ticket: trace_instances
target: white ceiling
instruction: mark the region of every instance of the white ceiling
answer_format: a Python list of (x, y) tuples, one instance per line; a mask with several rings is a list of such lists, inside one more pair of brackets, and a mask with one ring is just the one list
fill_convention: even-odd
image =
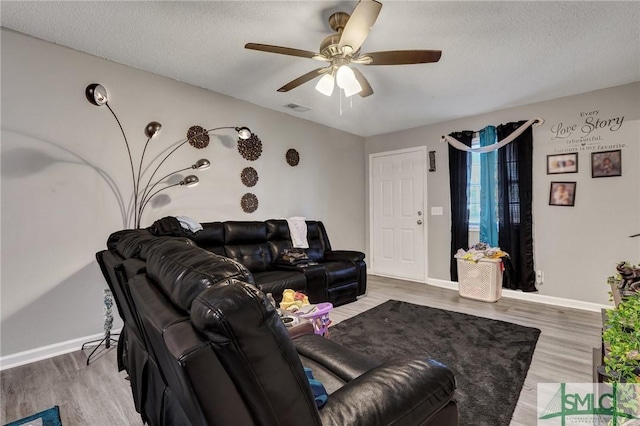
[[(105, 1), (61, 2), (1, 1), (1, 26), (65, 46), (250, 102), (265, 107), (366, 137), (623, 84), (640, 80), (640, 2), (582, 2), (391, 1), (386, 0), (375, 26), (362, 47), (363, 52), (404, 49), (438, 49), (444, 51), (441, 60), (433, 64), (393, 66), (359, 66), (373, 87), (375, 94), (365, 99), (356, 96), (342, 101), (342, 116), (337, 91), (330, 99), (314, 90), (315, 80), (287, 93), (275, 92), (282, 85), (319, 66), (314, 60), (247, 50), (243, 47), (247, 41), (317, 51), (323, 38), (332, 32), (326, 20), (335, 11), (352, 12), (356, 1), (285, 1), (137, 2)], [(290, 102), (312, 109), (302, 114), (282, 107)]]

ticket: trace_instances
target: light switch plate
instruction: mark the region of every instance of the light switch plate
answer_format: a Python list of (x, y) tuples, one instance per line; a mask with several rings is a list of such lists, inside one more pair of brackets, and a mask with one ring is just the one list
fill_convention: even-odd
[(431, 207), (431, 215), (434, 216), (439, 215), (443, 215), (443, 207)]

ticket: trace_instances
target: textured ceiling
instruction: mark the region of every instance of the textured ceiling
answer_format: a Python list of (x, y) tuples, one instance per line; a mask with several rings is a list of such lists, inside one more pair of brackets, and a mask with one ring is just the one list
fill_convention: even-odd
[[(403, 49), (441, 49), (443, 58), (436, 64), (392, 66), (358, 66), (373, 86), (375, 94), (362, 100), (358, 95), (343, 101), (340, 115), (340, 96), (325, 97), (314, 90), (315, 80), (287, 93), (276, 93), (278, 87), (319, 66), (314, 60), (246, 50), (242, 47), (248, 42), (271, 44), (317, 51), (323, 38), (332, 33), (326, 19), (335, 11), (351, 12), (357, 2), (281, 1), (142, 2), (2, 1), (1, 6), (1, 26), (52, 42), (286, 113), (362, 136), (371, 136), (623, 84), (640, 80), (640, 2), (582, 2), (529, 2), (385, 1), (377, 22), (362, 48), (363, 52)], [(308, 112), (300, 113), (282, 108), (288, 102), (311, 108)]]

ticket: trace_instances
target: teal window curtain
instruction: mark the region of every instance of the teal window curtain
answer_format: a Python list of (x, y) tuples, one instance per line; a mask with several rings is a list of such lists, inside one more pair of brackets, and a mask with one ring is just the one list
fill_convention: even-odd
[[(497, 172), (496, 151), (492, 151), (480, 154), (481, 191), (480, 194), (480, 241), (488, 244), (492, 247), (498, 247), (498, 234), (496, 194), (496, 176)], [(496, 144), (496, 128), (493, 126), (488, 126), (479, 131), (480, 147)]]

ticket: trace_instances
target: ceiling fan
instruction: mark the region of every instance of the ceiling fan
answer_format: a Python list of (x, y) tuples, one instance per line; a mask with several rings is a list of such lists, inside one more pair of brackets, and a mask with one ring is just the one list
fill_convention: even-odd
[(319, 76), (323, 76), (316, 86), (316, 90), (328, 96), (332, 94), (335, 84), (345, 91), (345, 96), (351, 96), (357, 93), (362, 97), (373, 95), (373, 90), (364, 75), (350, 64), (371, 65), (396, 65), (438, 62), (442, 52), (438, 50), (402, 50), (365, 53), (360, 52), (361, 46), (367, 37), (379, 14), (382, 7), (380, 2), (373, 0), (360, 0), (351, 15), (344, 12), (333, 13), (329, 18), (329, 25), (336, 33), (325, 38), (320, 45), (319, 53), (286, 47), (253, 43), (247, 43), (244, 48), (255, 50), (293, 56), (308, 58), (327, 63), (324, 67), (318, 68), (299, 77), (279, 88), (277, 92), (287, 92)]

